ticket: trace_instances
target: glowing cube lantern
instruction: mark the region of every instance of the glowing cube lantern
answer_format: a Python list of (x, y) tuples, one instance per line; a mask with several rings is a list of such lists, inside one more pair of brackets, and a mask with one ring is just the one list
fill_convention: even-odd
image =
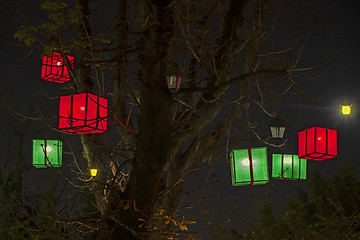
[(273, 154), (272, 173), (272, 177), (275, 178), (287, 180), (288, 179), (306, 179), (306, 170), (307, 160), (305, 159), (299, 159), (298, 155), (278, 154)]
[(298, 132), (298, 154), (299, 158), (314, 160), (320, 161), (337, 157), (337, 131), (335, 130), (319, 127), (313, 127), (308, 129)]
[(62, 164), (62, 142), (58, 140), (33, 140), (33, 165), (37, 168), (41, 168), (60, 167)]
[[(44, 56), (42, 60), (42, 66), (41, 77), (43, 80), (56, 82), (61, 83), (62, 83), (66, 82), (70, 80), (69, 72), (68, 70), (66, 61), (62, 58), (61, 53), (55, 52), (50, 56)], [(71, 56), (67, 56), (67, 57), (72, 70), (73, 69), (74, 57)]]
[(59, 129), (63, 131), (81, 134), (99, 133), (106, 132), (107, 128), (107, 107), (108, 103), (107, 99), (90, 93), (80, 93), (78, 94), (68, 95), (60, 97), (59, 106)]
[(266, 184), (269, 180), (268, 172), (267, 153), (267, 147), (262, 147), (260, 148), (234, 149), (231, 153), (231, 164), (232, 186), (250, 185)]

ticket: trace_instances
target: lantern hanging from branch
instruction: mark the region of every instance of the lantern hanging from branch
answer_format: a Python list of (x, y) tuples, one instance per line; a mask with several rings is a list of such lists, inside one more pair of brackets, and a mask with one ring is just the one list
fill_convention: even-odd
[(272, 177), (274, 178), (285, 179), (306, 179), (306, 170), (307, 160), (305, 159), (299, 159), (298, 155), (278, 154), (273, 154), (272, 173)]
[(231, 164), (232, 186), (250, 185), (266, 184), (269, 180), (268, 172), (267, 153), (267, 147), (261, 147), (259, 148), (235, 149), (231, 151)]
[(351, 107), (353, 106), (349, 105), (341, 105), (342, 114), (345, 115), (349, 115), (351, 112)]
[(178, 67), (174, 65), (169, 65), (165, 73), (166, 78), (169, 91), (173, 93), (179, 90), (180, 88), (182, 78), (179, 74), (180, 71)]
[(169, 75), (167, 76), (166, 76), (168, 87), (171, 92), (175, 92), (179, 90), (180, 88), (182, 77), (177, 75)]
[(42, 65), (41, 78), (44, 80), (62, 83), (69, 81), (70, 79), (68, 68), (68, 64), (70, 65), (71, 69), (73, 69), (74, 59), (75, 58), (71, 56), (67, 56), (68, 62), (68, 63), (62, 58), (61, 53), (55, 52), (50, 56), (44, 56), (42, 60)]
[(82, 134), (99, 133), (106, 132), (107, 128), (107, 108), (108, 103), (107, 99), (90, 93), (80, 93), (78, 94), (68, 95), (60, 97), (59, 106), (59, 129), (63, 131), (76, 133), (78, 134)]
[(62, 142), (58, 140), (33, 140), (33, 165), (37, 168), (41, 168), (60, 167), (62, 164)]
[(97, 168), (91, 168), (90, 171), (91, 177), (95, 177), (97, 174), (97, 170), (98, 172)]
[(275, 139), (279, 139), (283, 138), (286, 127), (286, 123), (281, 119), (279, 118), (275, 118), (270, 124), (270, 128), (272, 136)]
[(337, 157), (337, 130), (328, 129), (320, 127), (313, 127), (308, 129), (298, 132), (298, 154), (299, 158), (302, 158), (312, 160), (316, 160), (320, 161)]

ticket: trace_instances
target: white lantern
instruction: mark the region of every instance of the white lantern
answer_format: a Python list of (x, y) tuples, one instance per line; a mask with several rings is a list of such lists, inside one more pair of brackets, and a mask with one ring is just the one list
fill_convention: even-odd
[(270, 126), (271, 134), (274, 139), (279, 139), (283, 138), (286, 126), (285, 122), (279, 118), (275, 118), (271, 123)]

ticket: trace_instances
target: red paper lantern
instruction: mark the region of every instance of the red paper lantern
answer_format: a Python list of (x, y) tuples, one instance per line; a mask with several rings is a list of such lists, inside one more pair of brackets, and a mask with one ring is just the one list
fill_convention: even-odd
[(337, 130), (328, 129), (320, 127), (313, 127), (308, 129), (298, 132), (298, 152), (299, 158), (322, 161), (328, 159), (337, 157)]
[[(42, 60), (42, 65), (41, 78), (44, 80), (62, 83), (66, 82), (70, 80), (68, 69), (66, 65), (67, 64), (64, 60), (61, 55), (61, 53), (55, 52), (50, 56), (44, 56)], [(70, 56), (67, 56), (69, 62), (71, 67), (71, 69), (73, 69), (74, 57)]]
[(76, 133), (80, 134), (101, 133), (107, 131), (107, 99), (90, 93), (80, 93), (78, 94), (68, 95), (60, 97), (59, 108), (59, 129), (63, 131)]

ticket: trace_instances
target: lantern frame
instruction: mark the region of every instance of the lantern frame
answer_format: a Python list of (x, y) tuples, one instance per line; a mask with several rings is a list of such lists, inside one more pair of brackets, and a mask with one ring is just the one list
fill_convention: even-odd
[(232, 186), (255, 185), (266, 184), (269, 180), (268, 168), (267, 151), (267, 147), (260, 147), (258, 148), (234, 149), (230, 152), (231, 165)]
[(94, 94), (84, 92), (86, 93), (82, 93), (60, 96), (59, 105), (59, 129), (62, 131), (74, 133), (79, 134), (83, 134), (102, 133), (107, 131), (107, 121), (108, 117), (107, 115), (108, 103), (107, 99)]
[[(60, 83), (64, 83), (70, 80), (69, 72), (68, 67), (66, 63), (61, 55), (61, 53), (57, 52), (53, 52), (51, 56), (43, 56), (42, 60), (42, 64), (41, 77), (43, 80), (55, 82)], [(74, 57), (68, 55), (66, 56), (70, 65), (71, 69), (73, 69), (74, 59)]]
[(282, 119), (278, 118), (274, 118), (270, 124), (270, 127), (272, 138), (277, 139), (282, 139), (284, 135), (286, 129), (286, 125), (287, 125)]
[(41, 140), (35, 139), (33, 141), (33, 166), (37, 168), (61, 167), (62, 163), (62, 142), (59, 140), (49, 140), (45, 139)]
[(303, 158), (304, 159), (320, 161), (337, 157), (337, 130), (320, 127), (315, 126), (311, 128), (298, 132), (298, 154), (299, 158)]
[(179, 90), (181, 85), (181, 82), (182, 78), (180, 74), (179, 76), (180, 71), (179, 67), (174, 64), (169, 64), (171, 65), (168, 65), (166, 70), (165, 73), (167, 84), (169, 91), (173, 93)]
[[(306, 179), (306, 174), (307, 160), (305, 159), (301, 159), (297, 156), (299, 155), (285, 154), (273, 154), (272, 169), (272, 177), (277, 179), (288, 180), (293, 180)], [(291, 161), (292, 162), (286, 162), (290, 157)]]
[(166, 76), (168, 88), (171, 92), (175, 92), (179, 90), (180, 89), (182, 77), (178, 75), (174, 75), (176, 74), (172, 75), (168, 75)]

